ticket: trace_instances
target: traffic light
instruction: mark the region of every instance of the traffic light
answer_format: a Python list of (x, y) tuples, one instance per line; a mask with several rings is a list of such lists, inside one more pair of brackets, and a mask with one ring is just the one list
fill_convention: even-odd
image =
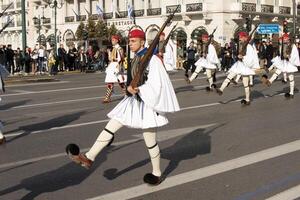
[(246, 28), (247, 32), (250, 32), (252, 28), (251, 29), (252, 24), (251, 19), (248, 17), (246, 17)]
[(83, 39), (86, 40), (88, 39), (88, 33), (85, 29), (83, 32)]
[(288, 23), (285, 19), (283, 22), (283, 31), (284, 33), (288, 33)]

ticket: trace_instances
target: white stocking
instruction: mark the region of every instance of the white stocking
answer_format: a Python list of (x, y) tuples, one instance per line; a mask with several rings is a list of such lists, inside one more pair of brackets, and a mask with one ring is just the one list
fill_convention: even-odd
[(235, 82), (238, 83), (239, 79), (240, 81), (241, 75), (240, 74), (236, 76)]
[(294, 95), (294, 91), (295, 83), (294, 78), (294, 74), (289, 74), (288, 79), (289, 77), (290, 85), (290, 95)]
[(197, 66), (194, 72), (189, 79), (191, 83), (194, 79), (195, 79), (203, 68), (201, 66)]
[(159, 147), (156, 140), (156, 133), (153, 129), (149, 129), (143, 133), (145, 143), (148, 149), (151, 160), (152, 166), (153, 169), (152, 174), (159, 177), (161, 176), (160, 163), (160, 152)]
[(212, 70), (210, 69), (206, 69), (208, 81), (209, 83), (209, 84), (210, 89), (213, 83)]
[(99, 135), (91, 149), (86, 153), (86, 157), (91, 160), (94, 161), (96, 157), (101, 151), (103, 148), (107, 146), (112, 139), (113, 138), (113, 134), (123, 126), (121, 123), (116, 120), (112, 119), (108, 122), (108, 123), (105, 128)]
[(284, 81), (287, 82), (287, 73), (285, 72), (283, 73)]
[(274, 65), (271, 65), (268, 69), (268, 71), (270, 71), (274, 69)]
[(232, 78), (233, 79), (236, 75), (236, 74), (232, 72), (230, 73), (229, 73), (225, 80), (223, 82), (220, 88), (221, 92), (222, 91), (230, 84)]
[(270, 83), (274, 83), (272, 82), (280, 75), (282, 71), (278, 69), (276, 69), (275, 73), (274, 73), (270, 79), (269, 78)]
[(248, 103), (250, 100), (250, 95), (249, 80), (249, 76), (243, 76), (243, 79), (242, 79), (245, 90), (245, 99)]
[(252, 85), (253, 85), (253, 75), (250, 75), (249, 78), (249, 84)]

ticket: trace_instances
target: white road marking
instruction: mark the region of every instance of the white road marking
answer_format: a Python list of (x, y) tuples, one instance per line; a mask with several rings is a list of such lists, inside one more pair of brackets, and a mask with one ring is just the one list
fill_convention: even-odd
[[(118, 191), (95, 197), (88, 200), (100, 200), (115, 199), (113, 200), (129, 199), (138, 197), (155, 192), (178, 186), (183, 184), (188, 183), (222, 173), (264, 161), (284, 155), (300, 150), (300, 140), (296, 141), (278, 146), (250, 154), (237, 158), (219, 163), (187, 172), (176, 175), (171, 177), (167, 177), (166, 180), (159, 185), (154, 187), (149, 186), (146, 184), (139, 185)], [(286, 200), (281, 198), (280, 200)]]
[[(162, 131), (158, 131), (157, 138), (158, 141), (163, 141), (167, 140), (190, 133), (192, 131), (199, 129), (205, 129), (216, 125), (218, 125), (214, 123), (212, 124), (208, 124), (192, 127), (183, 128), (167, 130)], [(59, 157), (66, 156), (66, 153), (60, 153), (58, 154), (57, 154), (46, 156), (29, 159), (21, 161), (14, 162), (0, 165), (0, 170), (1, 168), (12, 167), (26, 164), (43, 160), (45, 160)], [(142, 134), (138, 134), (140, 135), (135, 135), (133, 136), (137, 139), (131, 139), (123, 141), (113, 143), (113, 146), (118, 146), (126, 144), (128, 144), (143, 140), (143, 138)], [(80, 150), (83, 152), (87, 151), (89, 149), (87, 148)]]
[[(54, 127), (49, 129), (41, 130), (34, 131), (30, 133), (30, 135), (38, 133), (40, 133), (48, 131), (59, 130), (69, 128), (77, 127), (94, 124), (98, 124), (102, 123), (107, 122), (110, 120), (108, 119), (104, 119), (102, 120), (89, 122), (85, 123), (81, 123), (77, 124), (69, 125), (58, 127)], [(222, 103), (208, 103), (210, 104), (205, 104), (196, 106), (186, 107), (181, 108), (181, 110), (179, 112), (192, 109), (199, 108), (211, 107), (212, 106), (220, 105)], [(5, 135), (8, 139), (10, 137), (14, 137), (20, 135), (25, 134), (25, 132), (18, 132), (16, 133), (7, 134)], [(237, 100), (232, 103), (236, 102), (238, 102), (241, 100)]]
[(295, 200), (295, 199), (300, 197), (300, 185), (296, 186), (287, 190), (276, 195), (266, 199), (267, 200)]
[[(106, 120), (101, 120), (89, 122), (84, 123), (74, 124), (58, 127), (54, 127), (49, 129), (43, 130), (39, 130), (31, 132), (30, 135), (33, 134), (41, 133), (47, 131), (59, 130), (69, 128), (71, 128), (83, 126), (95, 124), (99, 124), (102, 123), (107, 122), (110, 120), (108, 119), (104, 119)], [(25, 134), (27, 132), (15, 132), (17, 133), (5, 134), (5, 137), (10, 138), (8, 137), (13, 137)]]
[(38, 83), (39, 82), (35, 83), (19, 84), (7, 85), (6, 88), (19, 87), (37, 85), (47, 85), (58, 84), (67, 83), (71, 81), (58, 81), (56, 82), (46, 82), (42, 83), (44, 82)]
[(32, 94), (50, 93), (58, 92), (62, 92), (76, 90), (90, 89), (95, 88), (102, 88), (107, 86), (104, 85), (100, 85), (102, 86), (88, 86), (84, 87), (68, 88), (58, 89), (52, 90), (36, 91), (29, 91), (25, 93), (18, 93), (10, 94), (0, 95), (3, 97), (16, 96)]
[[(60, 104), (74, 102), (88, 101), (92, 100), (101, 99), (105, 97), (103, 96), (101, 97), (92, 97), (88, 98), (76, 99), (61, 101), (51, 102), (35, 104), (26, 105), (11, 107), (13, 108), (7, 109), (9, 110), (22, 108), (35, 107), (43, 106), (48, 105)], [(115, 95), (114, 96), (118, 97), (120, 96), (124, 96), (122, 95)]]
[[(76, 90), (92, 89), (97, 88), (103, 88), (107, 86), (105, 85), (97, 85), (95, 86), (87, 86), (83, 87), (67, 88), (51, 90), (35, 91), (27, 91), (22, 93), (18, 93), (8, 94), (0, 95), (3, 97), (16, 96), (25, 95), (34, 94), (49, 93), (60, 92)], [(172, 82), (181, 81), (185, 81), (185, 79), (173, 79)], [(197, 79), (204, 79), (207, 77), (200, 77)], [(10, 86), (10, 87), (14, 87), (17, 85), (12, 85), (14, 86)], [(52, 84), (56, 84), (58, 83), (54, 83)], [(43, 83), (46, 84), (48, 83)], [(35, 85), (37, 84), (32, 84)], [(29, 85), (28, 83), (27, 85)]]

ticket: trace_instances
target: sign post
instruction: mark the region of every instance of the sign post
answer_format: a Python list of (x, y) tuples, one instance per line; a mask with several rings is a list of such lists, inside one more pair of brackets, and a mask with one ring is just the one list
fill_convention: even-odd
[(280, 28), (279, 29), (279, 24), (261, 24), (258, 26), (257, 33), (260, 34), (279, 34)]

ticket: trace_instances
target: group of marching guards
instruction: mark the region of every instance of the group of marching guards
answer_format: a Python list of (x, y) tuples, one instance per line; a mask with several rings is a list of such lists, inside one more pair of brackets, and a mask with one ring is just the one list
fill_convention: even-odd
[[(220, 62), (217, 55), (215, 47), (211, 42), (212, 36), (206, 35), (207, 34), (202, 35), (202, 45), (200, 51), (201, 52), (199, 60), (195, 63), (196, 67), (195, 72), (187, 79), (187, 83), (191, 83), (203, 69), (206, 69), (207, 78), (209, 85), (206, 89), (208, 91), (215, 91), (220, 95), (222, 95), (226, 87), (232, 82), (236, 84), (241, 77), (245, 93), (245, 98), (240, 101), (244, 105), (250, 105), (250, 87), (253, 87), (253, 76), (259, 73), (260, 66), (257, 51), (254, 43), (251, 42), (251, 36), (254, 32), (250, 35), (246, 32), (240, 32), (239, 37), (237, 62), (233, 64), (229, 71), (227, 76), (219, 88), (214, 82), (214, 75), (216, 72), (217, 66)], [(285, 97), (289, 99), (294, 97), (294, 90), (295, 86), (294, 73), (298, 71), (297, 66), (300, 66), (299, 55), (296, 45), (292, 43), (289, 34), (285, 33), (281, 38), (282, 43), (280, 51), (277, 54), (272, 60), (272, 64), (266, 71), (268, 72), (275, 71), (269, 80), (265, 73), (262, 77), (262, 81), (265, 85), (270, 86), (282, 72), (284, 77), (284, 81), (287, 82), (287, 77), (290, 84), (290, 92), (285, 94)]]
[[(110, 58), (110, 63), (106, 70), (106, 76), (105, 81), (107, 85), (107, 91), (103, 103), (110, 103), (114, 86), (117, 82), (124, 94), (124, 98), (115, 107), (112, 111), (107, 114), (110, 120), (103, 129), (90, 149), (86, 153), (80, 152), (79, 146), (72, 143), (66, 146), (66, 150), (71, 160), (80, 165), (88, 169), (93, 165), (97, 156), (104, 148), (111, 145), (118, 130), (125, 126), (131, 128), (142, 130), (145, 143), (149, 153), (152, 166), (152, 172), (145, 174), (143, 181), (151, 185), (158, 185), (164, 180), (160, 166), (160, 150), (156, 138), (157, 128), (165, 125), (169, 122), (165, 114), (176, 112), (180, 110), (177, 98), (173, 87), (166, 69), (166, 61), (164, 58), (164, 37), (163, 28), (171, 21), (170, 16), (156, 36), (152, 43), (146, 49), (146, 42), (145, 33), (139, 28), (133, 29), (129, 32), (129, 48), (135, 55), (128, 66), (126, 76), (122, 67), (124, 60), (124, 52), (119, 44), (120, 38), (114, 34), (111, 39), (113, 48)], [(220, 87), (216, 86), (214, 78), (219, 60), (214, 46), (211, 42), (213, 36), (204, 34), (202, 36), (201, 56), (195, 64), (196, 68), (195, 72), (189, 77), (187, 77), (187, 82), (191, 83), (204, 68), (206, 71), (207, 79), (209, 84), (206, 89), (208, 91), (215, 91), (221, 96), (226, 88), (233, 80), (238, 80), (242, 78), (246, 97), (240, 102), (245, 105), (250, 105), (250, 87), (253, 86), (253, 77), (260, 67), (257, 52), (255, 47), (250, 41), (253, 33), (239, 32), (239, 43), (238, 60), (230, 69), (226, 78), (223, 82)], [(286, 74), (290, 83), (290, 92), (285, 94), (286, 98), (294, 98), (294, 74), (297, 70), (296, 66), (300, 66), (299, 55), (296, 46), (291, 41), (288, 34), (282, 34), (282, 46), (280, 54), (272, 60), (273, 64), (269, 69), (271, 71), (274, 67), (275, 71), (269, 80), (265, 74), (262, 80), (265, 85), (270, 86), (273, 82), (281, 73)], [(0, 139), (5, 137), (0, 135)], [(0, 83), (3, 83), (2, 78)]]

